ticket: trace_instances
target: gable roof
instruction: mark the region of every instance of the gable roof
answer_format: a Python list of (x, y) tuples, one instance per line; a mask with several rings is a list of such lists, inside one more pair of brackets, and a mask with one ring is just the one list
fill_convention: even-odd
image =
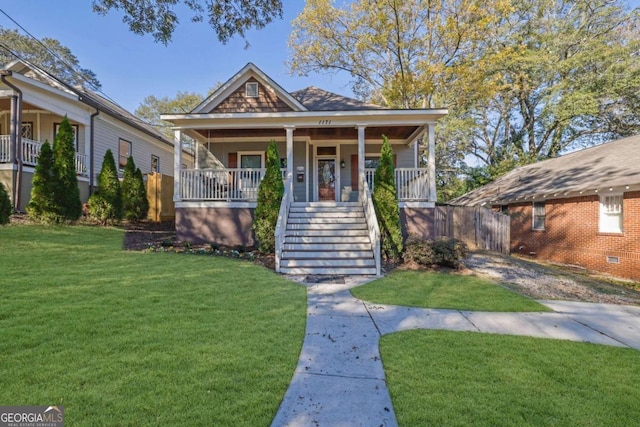
[(385, 108), (374, 104), (366, 103), (358, 100), (340, 95), (312, 86), (290, 93), (295, 98), (310, 111), (353, 111), (360, 110), (383, 109)]
[(191, 113), (210, 113), (214, 108), (225, 100), (231, 94), (252, 77), (256, 79), (260, 83), (274, 92), (276, 96), (289, 106), (294, 111), (305, 111), (308, 109), (296, 99), (256, 66), (250, 62), (238, 72), (191, 111)]
[(491, 205), (506, 204), (591, 194), (606, 191), (620, 192), (640, 188), (640, 135), (636, 135), (575, 152), (555, 158), (516, 168), (490, 184), (474, 190), (449, 202), (458, 205)]
[(39, 67), (24, 60), (19, 59), (11, 62), (4, 67), (6, 70), (20, 74), (76, 97), (79, 101), (111, 116), (148, 135), (169, 146), (173, 146), (173, 141), (167, 138), (155, 128), (149, 124), (145, 122), (114, 102), (93, 91), (83, 87), (70, 85)]

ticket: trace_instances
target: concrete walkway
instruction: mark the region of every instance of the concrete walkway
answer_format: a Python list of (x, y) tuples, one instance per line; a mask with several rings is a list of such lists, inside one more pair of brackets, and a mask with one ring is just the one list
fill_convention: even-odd
[(438, 329), (506, 334), (560, 339), (640, 349), (640, 307), (556, 301), (539, 301), (552, 309), (555, 313), (501, 313), (412, 308), (368, 303), (354, 298), (348, 290), (365, 282), (346, 277), (346, 284), (328, 283), (307, 285), (308, 303), (306, 333), (299, 361), (291, 383), (272, 425), (276, 427), (285, 426), (376, 426), (398, 426), (386, 382), (378, 346), (380, 335), (410, 329)]

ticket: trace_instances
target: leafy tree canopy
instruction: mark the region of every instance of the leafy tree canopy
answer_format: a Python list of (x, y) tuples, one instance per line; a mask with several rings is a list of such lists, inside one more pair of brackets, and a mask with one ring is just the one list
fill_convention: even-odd
[(124, 11), (123, 22), (129, 26), (130, 31), (140, 35), (147, 34), (152, 34), (156, 42), (160, 42), (166, 45), (170, 42), (174, 31), (179, 23), (178, 12), (178, 6), (182, 4), (192, 11), (191, 22), (202, 22), (206, 20), (216, 33), (219, 41), (226, 44), (233, 36), (238, 35), (244, 38), (246, 31), (252, 28), (261, 29), (277, 18), (282, 18), (282, 0), (154, 0), (144, 1), (122, 0), (93, 0), (93, 11), (105, 15), (113, 9)]
[(188, 92), (178, 92), (174, 98), (164, 97), (159, 98), (153, 95), (147, 96), (142, 102), (136, 110), (134, 114), (157, 128), (172, 141), (174, 137), (171, 123), (164, 121), (160, 119), (161, 114), (175, 114), (188, 113), (203, 100), (203, 96), (199, 94)]
[(53, 75), (72, 85), (88, 86), (95, 90), (99, 90), (101, 85), (95, 74), (90, 70), (80, 67), (79, 61), (69, 48), (63, 45), (57, 40), (50, 38), (43, 38), (39, 43), (27, 35), (22, 35), (16, 30), (7, 29), (0, 26), (0, 65), (5, 65), (17, 59), (23, 59), (47, 71)]

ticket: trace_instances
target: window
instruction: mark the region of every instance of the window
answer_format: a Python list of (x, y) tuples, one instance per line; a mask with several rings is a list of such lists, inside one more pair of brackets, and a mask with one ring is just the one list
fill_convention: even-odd
[(366, 156), (365, 159), (365, 169), (376, 169), (378, 166), (380, 162), (380, 157), (374, 157)]
[(600, 212), (599, 231), (605, 233), (623, 233), (623, 194), (609, 194), (600, 196)]
[(258, 86), (258, 82), (247, 82), (245, 86), (246, 97), (255, 98), (259, 96)]
[(33, 140), (33, 122), (22, 122), (21, 125), (21, 137), (24, 138)]
[(151, 155), (151, 172), (154, 173), (159, 173), (159, 157), (154, 155)]
[[(78, 125), (71, 125), (74, 138), (74, 143), (75, 151), (77, 152), (79, 151), (78, 136), (79, 134)], [(57, 134), (59, 130), (60, 123), (54, 123), (54, 139)]]
[(119, 169), (124, 169), (126, 165), (128, 159), (131, 155), (131, 146), (132, 146), (131, 142), (127, 141), (123, 139), (120, 139), (119, 142), (118, 165)]
[(545, 228), (546, 211), (544, 202), (533, 202), (533, 230), (544, 230)]
[(245, 169), (260, 169), (264, 167), (264, 152), (239, 152), (238, 155), (240, 159), (240, 168)]

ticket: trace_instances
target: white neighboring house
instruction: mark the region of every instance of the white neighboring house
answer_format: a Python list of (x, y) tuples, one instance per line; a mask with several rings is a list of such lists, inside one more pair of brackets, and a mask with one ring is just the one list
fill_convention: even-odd
[[(5, 186), (17, 211), (24, 211), (29, 201), (36, 162), (42, 145), (46, 141), (53, 142), (58, 127), (64, 116), (68, 118), (75, 132), (76, 168), (82, 202), (86, 202), (95, 187), (106, 150), (111, 149), (118, 167), (122, 171), (128, 157), (133, 156), (136, 165), (143, 174), (157, 172), (172, 176), (174, 171), (173, 158), (174, 151), (173, 142), (165, 137), (155, 129), (113, 102), (85, 88), (71, 86), (41, 69), (24, 61), (17, 60), (0, 69), (0, 180)], [(182, 157), (187, 168), (191, 157), (186, 155)]]

